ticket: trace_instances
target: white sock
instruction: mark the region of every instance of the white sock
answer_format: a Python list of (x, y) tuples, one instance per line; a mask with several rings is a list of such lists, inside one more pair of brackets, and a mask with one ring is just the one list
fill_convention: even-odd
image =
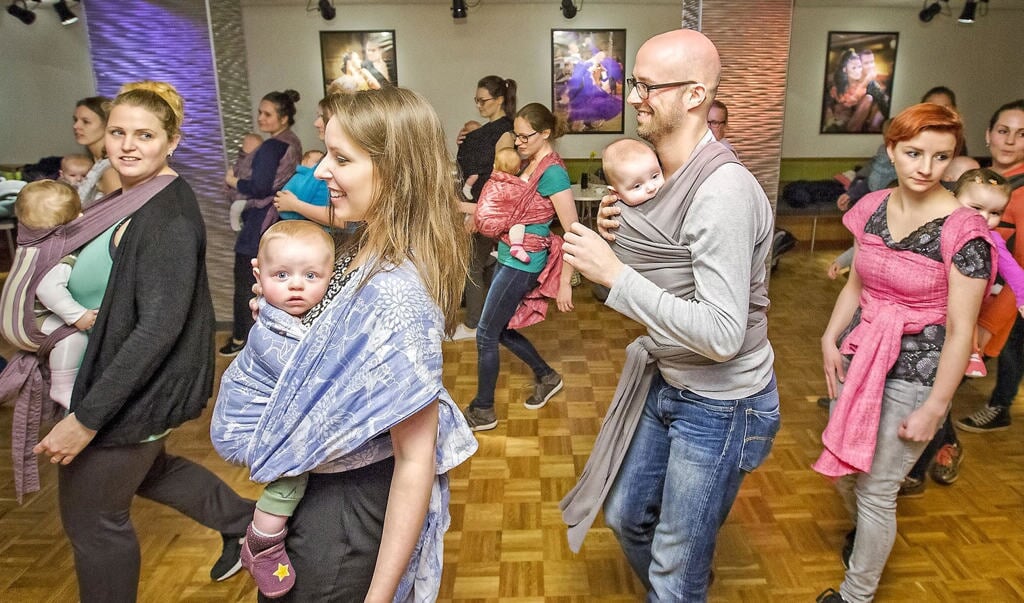
[(77, 373), (77, 369), (67, 369), (59, 370), (51, 370), (50, 379), (51, 383), (50, 392), (50, 397), (56, 402), (66, 409), (68, 409)]

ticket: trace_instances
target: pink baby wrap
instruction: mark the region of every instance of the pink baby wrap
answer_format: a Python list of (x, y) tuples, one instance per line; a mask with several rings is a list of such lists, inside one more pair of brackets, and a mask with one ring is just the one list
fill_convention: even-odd
[[(921, 332), (928, 324), (945, 324), (948, 295), (948, 277), (954, 254), (972, 239), (981, 238), (990, 242), (986, 223), (975, 210), (959, 208), (947, 217), (941, 231), (941, 264), (916, 252), (889, 249), (880, 236), (864, 233), (867, 221), (889, 194), (889, 189), (866, 194), (844, 217), (844, 223), (859, 243), (854, 266), (864, 285), (860, 298), (861, 320), (845, 339), (839, 351), (853, 355), (843, 387), (822, 438), (825, 448), (813, 468), (820, 473), (830, 477), (870, 471), (877, 438), (882, 398), (887, 374), (898, 359), (902, 335)], [(989, 285), (996, 275), (995, 254)]]

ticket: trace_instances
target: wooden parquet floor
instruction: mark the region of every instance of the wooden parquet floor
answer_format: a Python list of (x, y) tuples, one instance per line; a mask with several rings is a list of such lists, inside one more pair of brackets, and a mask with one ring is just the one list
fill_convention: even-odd
[[(479, 434), (480, 451), (452, 475), (452, 526), (447, 536), (441, 601), (521, 603), (582, 603), (592, 601), (642, 601), (643, 593), (610, 532), (598, 521), (579, 556), (569, 551), (556, 505), (583, 466), (616, 383), (626, 344), (640, 332), (637, 325), (592, 300), (586, 286), (576, 290), (576, 311), (567, 315), (553, 312), (549, 320), (526, 331), (548, 361), (565, 376), (565, 390), (538, 412), (522, 407), (531, 380), (527, 368), (504, 351), (497, 400), (499, 429)], [(776, 350), (783, 423), (769, 461), (746, 480), (720, 538), (715, 564), (717, 579), (709, 594), (714, 601), (812, 601), (818, 592), (842, 580), (839, 549), (850, 524), (831, 485), (808, 468), (818, 454), (826, 415), (814, 402), (824, 392), (818, 341), (840, 285), (823, 276), (834, 251), (787, 253), (772, 280), (771, 337)], [(878, 594), (878, 601), (1024, 601), (1024, 411), (1018, 403), (1010, 430), (987, 435), (961, 434), (967, 453), (959, 482), (947, 488), (930, 483), (924, 497), (899, 501), (899, 533)], [(55, 471), (49, 465), (42, 467), (43, 489), (20, 506), (14, 500), (9, 446), (10, 408), (0, 409), (0, 602), (74, 602), (76, 591), (70, 548), (62, 533), (56, 506)], [(222, 583), (210, 583), (207, 572), (219, 553), (219, 536), (166, 508), (140, 499), (132, 510), (142, 546), (141, 602), (255, 600), (254, 584), (244, 573)], [(169, 449), (207, 465), (247, 496), (259, 494), (244, 472), (221, 461), (208, 444), (208, 414), (171, 434)], [(446, 343), (445, 383), (457, 401), (467, 404), (475, 392), (475, 348), (472, 342)], [(953, 411), (958, 417), (983, 405), (994, 381), (991, 377), (964, 384)]]

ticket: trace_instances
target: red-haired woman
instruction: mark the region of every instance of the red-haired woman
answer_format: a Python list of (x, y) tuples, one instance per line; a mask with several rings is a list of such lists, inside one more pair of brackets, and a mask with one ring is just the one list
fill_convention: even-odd
[(821, 341), (826, 381), (834, 402), (823, 438), (825, 448), (814, 469), (834, 480), (855, 525), (841, 556), (848, 570), (838, 592), (830, 589), (819, 595), (818, 602), (869, 601), (873, 598), (896, 535), (896, 499), (900, 484), (946, 416), (971, 352), (973, 329), (982, 299), (993, 277), (991, 244), (982, 216), (962, 207), (939, 181), (963, 138), (961, 120), (953, 110), (924, 102), (907, 109), (895, 118), (884, 139), (897, 173), (898, 186), (866, 195), (843, 219), (855, 238), (855, 256), (848, 283), (840, 294)]

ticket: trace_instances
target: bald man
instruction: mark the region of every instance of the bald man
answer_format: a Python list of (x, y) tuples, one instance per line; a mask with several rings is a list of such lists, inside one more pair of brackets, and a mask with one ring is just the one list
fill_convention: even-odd
[[(596, 233), (574, 223), (565, 238), (564, 257), (590, 280), (611, 288), (605, 304), (647, 326), (647, 334), (630, 345), (617, 391), (580, 482), (562, 503), (571, 546), (582, 542), (578, 531), (588, 529), (593, 506), (603, 504), (606, 523), (611, 527), (632, 566), (649, 591), (647, 601), (705, 601), (717, 536), (746, 474), (759, 466), (769, 453), (779, 422), (779, 402), (773, 369), (774, 354), (767, 337), (766, 260), (771, 250), (773, 221), (770, 204), (758, 182), (708, 131), (708, 113), (720, 80), (720, 60), (713, 42), (694, 30), (678, 30), (655, 36), (643, 44), (636, 56), (628, 101), (636, 109), (638, 134), (653, 144), (668, 178), (658, 195), (642, 205), (603, 207), (599, 224), (621, 238), (611, 247)], [(603, 490), (587, 472), (607, 483)]]

